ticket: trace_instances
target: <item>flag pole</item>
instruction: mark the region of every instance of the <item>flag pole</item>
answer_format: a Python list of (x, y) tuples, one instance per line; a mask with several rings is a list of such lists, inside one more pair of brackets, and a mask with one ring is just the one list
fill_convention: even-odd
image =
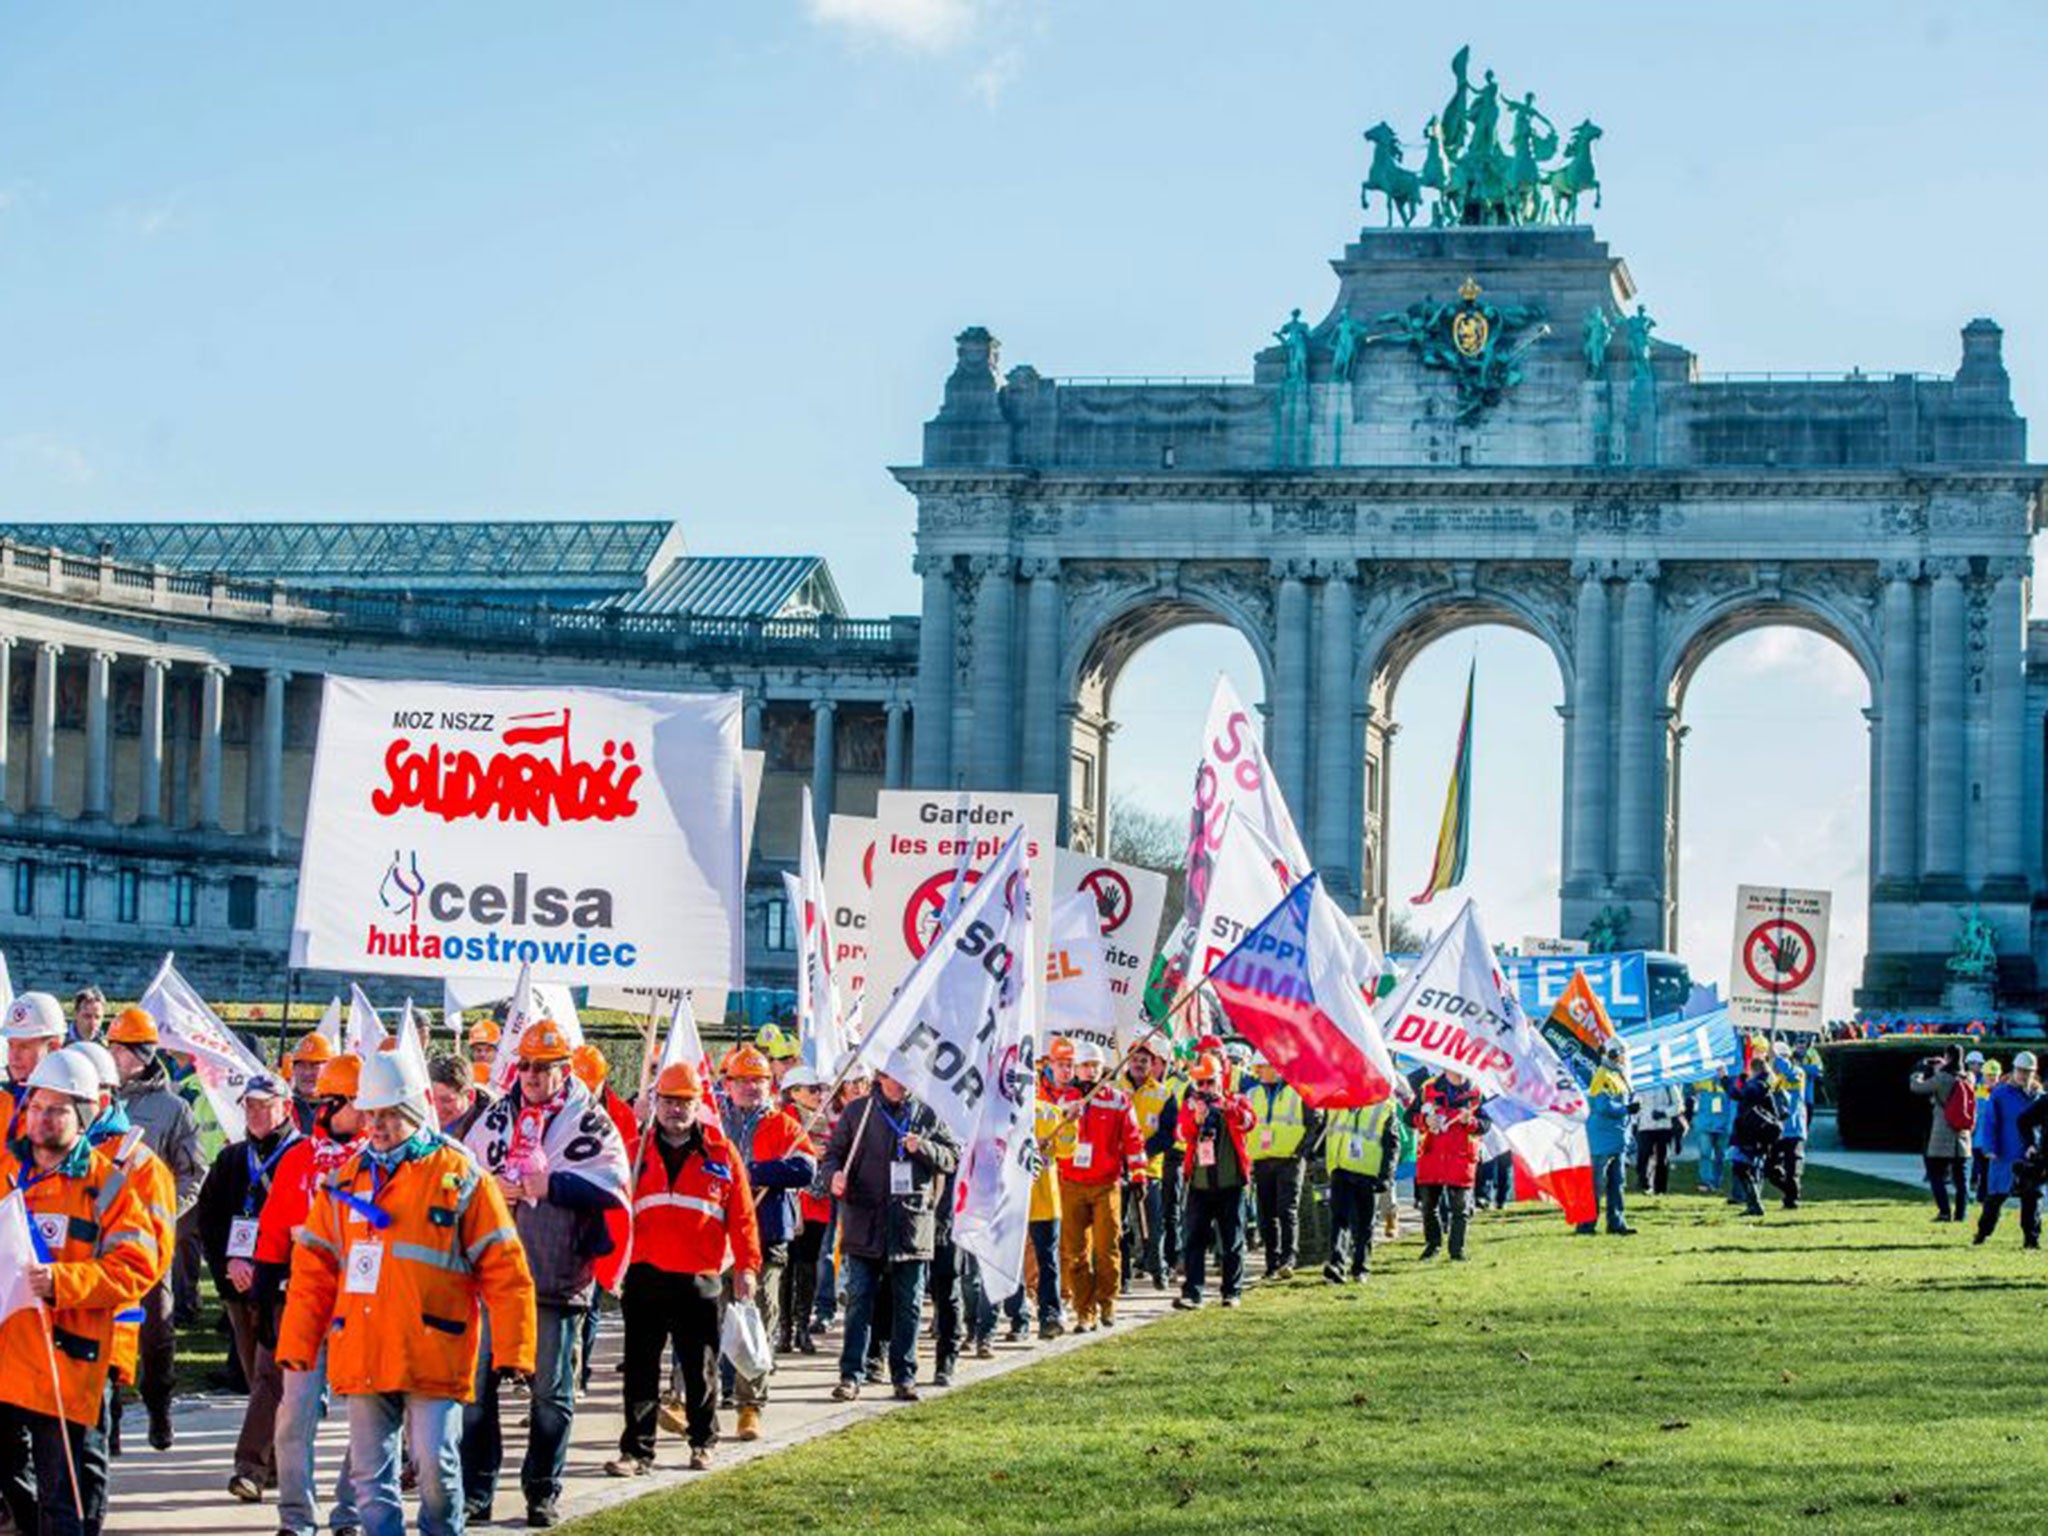
[(83, 1523), (83, 1504), (77, 1468), (69, 1432), (69, 1421), (64, 1417), (62, 1389), (55, 1357), (53, 1330), (49, 1308), (38, 1303), (37, 1309), (41, 1322), (53, 1392), (53, 1401), (77, 1518)]

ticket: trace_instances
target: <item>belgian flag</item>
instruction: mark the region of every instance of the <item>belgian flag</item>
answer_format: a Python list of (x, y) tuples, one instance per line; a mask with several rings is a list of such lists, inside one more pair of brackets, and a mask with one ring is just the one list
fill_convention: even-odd
[(1436, 894), (1461, 884), (1465, 876), (1469, 845), (1470, 811), (1471, 745), (1476, 657), (1469, 670), (1463, 714), (1441, 823), (1438, 842), (1426, 890), (1411, 899), (1413, 905), (1427, 904)]

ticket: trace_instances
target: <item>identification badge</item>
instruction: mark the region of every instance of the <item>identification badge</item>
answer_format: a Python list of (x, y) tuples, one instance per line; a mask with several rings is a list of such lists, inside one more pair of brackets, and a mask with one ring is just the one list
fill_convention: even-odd
[(1261, 1151), (1269, 1151), (1273, 1145), (1273, 1134), (1269, 1127), (1261, 1130), (1260, 1135), (1259, 1146)]
[(1206, 1168), (1213, 1167), (1216, 1162), (1216, 1146), (1213, 1139), (1204, 1138), (1196, 1144), (1196, 1161), (1198, 1167)]
[(1085, 1171), (1091, 1167), (1094, 1148), (1093, 1144), (1088, 1142), (1080, 1142), (1075, 1147), (1071, 1161), (1074, 1168)]
[(253, 1258), (259, 1224), (257, 1217), (231, 1218), (226, 1250), (228, 1258)]
[(893, 1160), (890, 1166), (890, 1195), (905, 1196), (913, 1193), (914, 1189), (912, 1165), (908, 1160)]
[(64, 1242), (68, 1221), (62, 1213), (34, 1213), (33, 1218), (45, 1245), (54, 1255)]
[(368, 1295), (376, 1294), (385, 1246), (379, 1241), (362, 1240), (351, 1244), (348, 1255), (345, 1289), (347, 1294)]
[(1349, 1147), (1348, 1158), (1352, 1161), (1362, 1161), (1364, 1149), (1364, 1139), (1360, 1136), (1354, 1135), (1349, 1138)]

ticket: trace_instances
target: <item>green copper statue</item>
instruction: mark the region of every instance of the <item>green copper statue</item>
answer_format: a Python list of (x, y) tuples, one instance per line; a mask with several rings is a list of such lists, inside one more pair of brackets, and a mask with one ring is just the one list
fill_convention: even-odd
[[(1411, 222), (1425, 191), (1434, 194), (1430, 221), (1437, 225), (1494, 225), (1576, 221), (1579, 197), (1590, 191), (1599, 207), (1599, 183), (1591, 152), (1602, 131), (1588, 119), (1580, 122), (1569, 137), (1562, 160), (1551, 163), (1558, 150), (1558, 129), (1536, 106), (1533, 92), (1509, 98), (1491, 69), (1475, 87), (1469, 77), (1470, 45), (1460, 48), (1450, 64), (1455, 83), (1449, 100), (1423, 130), (1423, 162), (1419, 175), (1401, 164), (1402, 147), (1392, 127), (1384, 122), (1364, 134), (1375, 150), (1360, 201), (1368, 207), (1372, 191), (1386, 196), (1388, 225), (1398, 213), (1404, 226)], [(1500, 135), (1503, 111), (1511, 118), (1509, 145), (1503, 146)]]
[(1994, 930), (1982, 917), (1980, 908), (1958, 909), (1959, 924), (1951, 955), (1946, 964), (1948, 974), (1959, 981), (1984, 982), (1994, 978), (1996, 971), (1996, 951)]
[(1582, 329), (1582, 347), (1588, 376), (1597, 380), (1605, 375), (1607, 355), (1614, 328), (1604, 306), (1597, 305), (1587, 311)]
[(1349, 382), (1356, 362), (1358, 345), (1367, 332), (1367, 327), (1346, 312), (1339, 320), (1334, 342), (1331, 370), (1332, 380), (1338, 382)]
[(1637, 379), (1647, 379), (1653, 376), (1651, 334), (1657, 323), (1648, 314), (1645, 306), (1639, 303), (1634, 315), (1624, 318), (1622, 325), (1634, 365), (1634, 374)]
[(1298, 386), (1306, 382), (1310, 330), (1301, 320), (1301, 311), (1296, 308), (1291, 311), (1290, 320), (1272, 334), (1283, 346), (1285, 357), (1285, 384)]

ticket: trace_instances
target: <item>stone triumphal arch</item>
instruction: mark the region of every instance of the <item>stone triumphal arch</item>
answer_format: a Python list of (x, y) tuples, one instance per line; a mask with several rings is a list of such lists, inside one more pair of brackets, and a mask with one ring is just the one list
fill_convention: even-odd
[(1558, 201), (1457, 203), (1446, 193), (1430, 222), (1404, 201), (1335, 259), (1336, 297), (1320, 321), (1288, 320), (1240, 380), (1061, 380), (1024, 365), (1003, 370), (994, 336), (967, 328), (919, 464), (895, 471), (916, 499), (923, 608), (916, 715), (951, 727), (917, 732), (912, 770), (918, 782), (1057, 792), (1076, 840), (1103, 838), (1108, 685), (1138, 643), (1180, 622), (1227, 622), (1247, 638), (1265, 670), (1274, 768), (1328, 884), (1375, 921), (1386, 911), (1384, 835), (1392, 683), (1426, 641), (1464, 623), (1505, 622), (1536, 636), (1555, 656), (1565, 693), (1560, 931), (1576, 936), (1610, 907), (1625, 912), (1635, 942), (1668, 943), (1674, 927), (1676, 777), (1685, 682), (1706, 653), (1738, 631), (1786, 622), (1820, 631), (1856, 659), (1871, 687), (1869, 773), (1873, 847), (1866, 1000), (1918, 1004), (1937, 994), (1959, 904), (1977, 903), (1996, 931), (2006, 995), (2034, 991), (2033, 910), (2044, 883), (2041, 789), (2048, 677), (2029, 670), (2028, 581), (2045, 471), (2029, 464), (1994, 322), (1969, 320), (1954, 373), (1714, 377), (1687, 348), (1657, 336), (1626, 265)]

